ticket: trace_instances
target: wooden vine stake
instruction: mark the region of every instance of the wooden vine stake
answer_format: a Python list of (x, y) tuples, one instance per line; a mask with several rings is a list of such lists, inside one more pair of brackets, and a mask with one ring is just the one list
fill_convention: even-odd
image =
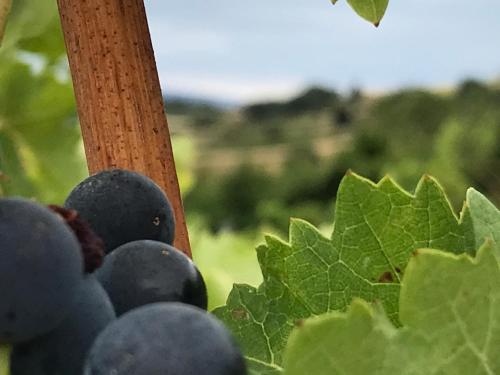
[(91, 174), (110, 168), (123, 168), (133, 170), (149, 176), (165, 191), (173, 205), (177, 227), (175, 246), (191, 256), (190, 246), (173, 156), (169, 132), (154, 55), (143, 0), (58, 0), (59, 9), (73, 81), (89, 170)]

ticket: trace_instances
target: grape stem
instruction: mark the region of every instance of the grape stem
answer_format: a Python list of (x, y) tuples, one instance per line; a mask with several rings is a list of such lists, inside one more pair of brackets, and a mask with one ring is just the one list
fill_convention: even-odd
[(188, 235), (175, 166), (167, 121), (165, 114), (162, 94), (147, 21), (143, 0), (86, 0), (58, 0), (59, 9), (73, 81), (89, 172), (93, 174), (111, 168), (120, 168), (142, 173), (157, 183), (167, 195), (173, 207), (176, 224), (175, 247), (187, 254), (191, 255)]

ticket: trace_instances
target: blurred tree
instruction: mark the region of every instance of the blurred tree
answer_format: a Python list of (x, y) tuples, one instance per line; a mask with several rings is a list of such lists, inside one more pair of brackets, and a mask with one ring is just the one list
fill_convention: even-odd
[(222, 111), (214, 105), (207, 102), (196, 101), (184, 98), (174, 98), (170, 99), (164, 99), (167, 114), (180, 115), (188, 116), (190, 120), (191, 125), (198, 128), (203, 128), (210, 127), (220, 121)]
[(244, 114), (251, 122), (260, 121), (274, 117), (282, 116), (284, 111), (282, 103), (271, 102), (267, 103), (261, 103), (250, 105), (242, 109)]
[(318, 87), (312, 87), (307, 90), (295, 98), (289, 101), (284, 103), (284, 109), (287, 114), (298, 114), (306, 112), (313, 112), (331, 108), (337, 106), (339, 99), (339, 95), (333, 91)]
[(439, 96), (428, 91), (418, 90), (406, 90), (398, 93), (385, 96), (379, 99), (374, 105), (370, 112), (370, 116), (367, 117), (368, 126), (372, 126), (385, 134), (390, 134), (392, 139), (399, 144), (403, 139), (407, 139), (407, 134), (411, 132), (414, 142), (404, 142), (406, 150), (411, 149), (418, 152), (421, 147), (415, 142), (422, 138), (426, 139), (436, 133), (443, 121), (449, 115), (449, 100), (445, 97)]
[(311, 112), (317, 112), (323, 110), (334, 108), (337, 106), (340, 99), (339, 95), (333, 91), (319, 87), (312, 87), (297, 96), (287, 101), (281, 102), (274, 102), (260, 103), (247, 106), (243, 108), (244, 115), (251, 121), (260, 121), (277, 117), (283, 118)]
[(227, 175), (214, 177), (213, 175), (206, 174), (198, 176), (198, 183), (185, 197), (186, 212), (202, 215), (208, 227), (214, 231), (224, 230), (240, 230), (258, 226), (258, 207), (261, 202), (274, 199), (273, 190), (275, 181), (265, 173), (249, 165), (244, 165)]

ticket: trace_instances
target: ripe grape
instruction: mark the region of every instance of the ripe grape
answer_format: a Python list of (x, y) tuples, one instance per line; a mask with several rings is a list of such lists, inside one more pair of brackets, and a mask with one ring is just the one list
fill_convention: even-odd
[(11, 375), (43, 375), (82, 374), (86, 356), (98, 334), (116, 317), (111, 303), (107, 295), (97, 280), (94, 275), (88, 275), (78, 291), (76, 299), (69, 313), (60, 325), (54, 330), (43, 336), (28, 342), (14, 346), (11, 356)]
[(181, 302), (194, 305), (203, 309), (207, 309), (207, 293), (204, 281), (199, 271), (190, 259), (183, 253), (171, 246), (157, 241), (141, 240), (128, 243), (121, 246), (105, 257), (104, 264), (96, 273), (99, 280), (110, 297), (118, 316), (134, 308), (153, 302)]
[(101, 172), (86, 179), (73, 189), (65, 203), (66, 208), (75, 209), (80, 215), (105, 242), (106, 253), (125, 243), (142, 239), (150, 239), (172, 244), (174, 239), (175, 227), (173, 210), (167, 198), (160, 188), (149, 178), (140, 174), (125, 170), (114, 169)]
[(136, 309), (124, 315), (108, 326), (97, 338), (88, 356), (84, 375), (201, 375), (246, 375), (246, 370), (244, 360), (231, 335), (219, 321), (208, 313), (195, 307), (179, 303), (156, 303)]
[(47, 208), (27, 200), (16, 198), (0, 199), (0, 343), (14, 343), (28, 340), (51, 331), (61, 322), (73, 303), (75, 293), (83, 280), (83, 262), (79, 244), (70, 229), (60, 217)]

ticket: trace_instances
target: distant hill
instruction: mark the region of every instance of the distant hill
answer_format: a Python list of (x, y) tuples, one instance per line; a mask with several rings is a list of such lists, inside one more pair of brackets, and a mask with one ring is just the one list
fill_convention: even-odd
[(224, 111), (238, 108), (238, 104), (233, 102), (213, 100), (201, 98), (174, 94), (172, 95), (164, 95), (164, 102), (168, 113), (177, 114), (190, 114), (194, 111), (205, 110), (209, 110)]
[(311, 112), (317, 112), (326, 109), (338, 107), (340, 100), (340, 96), (335, 91), (320, 87), (311, 87), (294, 97), (288, 100), (280, 102), (273, 101), (253, 104), (243, 107), (243, 112), (249, 119), (256, 120), (260, 120), (271, 117), (280, 116), (293, 116)]
[(193, 111), (208, 109), (222, 111), (242, 109), (245, 115), (251, 117), (270, 116), (287, 114), (291, 115), (320, 110), (336, 105), (341, 97), (335, 90), (317, 86), (312, 86), (286, 100), (280, 101), (268, 101), (258, 102), (246, 105), (236, 102), (213, 100), (205, 98), (187, 96), (183, 95), (165, 95), (164, 100), (168, 112), (175, 114), (189, 114)]

